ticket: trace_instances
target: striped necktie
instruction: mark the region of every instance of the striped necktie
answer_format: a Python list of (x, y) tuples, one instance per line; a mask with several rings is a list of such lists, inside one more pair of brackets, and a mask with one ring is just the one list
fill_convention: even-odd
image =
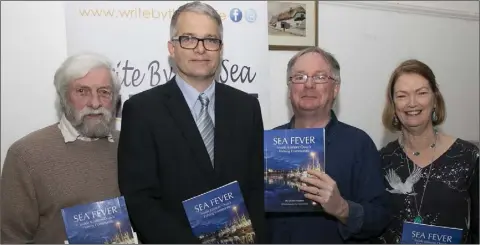
[(203, 93), (199, 95), (199, 100), (202, 106), (198, 117), (196, 123), (203, 140), (206, 148), (211, 160), (212, 166), (214, 165), (214, 127), (213, 122), (208, 112), (208, 108), (209, 100), (207, 96)]

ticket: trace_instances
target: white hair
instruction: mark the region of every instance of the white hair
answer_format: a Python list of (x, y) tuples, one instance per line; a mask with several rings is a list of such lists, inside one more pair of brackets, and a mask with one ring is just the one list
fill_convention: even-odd
[(57, 94), (57, 103), (56, 103), (58, 115), (60, 116), (65, 112), (67, 105), (68, 88), (70, 83), (87, 75), (92, 69), (101, 68), (105, 68), (110, 70), (112, 91), (112, 101), (114, 109), (114, 113), (116, 111), (117, 101), (119, 98), (121, 85), (117, 76), (113, 70), (112, 62), (105, 56), (95, 53), (86, 52), (73, 55), (66, 59), (57, 70), (54, 76), (54, 83)]

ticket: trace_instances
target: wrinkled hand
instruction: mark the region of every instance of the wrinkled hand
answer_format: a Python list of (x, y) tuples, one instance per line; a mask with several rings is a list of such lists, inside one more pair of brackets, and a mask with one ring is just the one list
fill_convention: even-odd
[(313, 176), (311, 177), (302, 177), (300, 180), (308, 185), (306, 186), (300, 186), (300, 189), (306, 192), (305, 197), (322, 205), (325, 211), (343, 221), (348, 217), (348, 204), (344, 198), (341, 195), (337, 187), (336, 183), (328, 174), (315, 170), (309, 170), (307, 173)]

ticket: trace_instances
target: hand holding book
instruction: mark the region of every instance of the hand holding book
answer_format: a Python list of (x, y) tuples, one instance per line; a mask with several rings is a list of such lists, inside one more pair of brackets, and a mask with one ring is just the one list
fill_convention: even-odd
[(307, 173), (312, 177), (301, 177), (300, 181), (301, 181), (307, 184), (306, 186), (302, 185), (300, 189), (305, 192), (305, 197), (320, 204), (323, 207), (324, 211), (336, 217), (341, 221), (345, 223), (348, 216), (348, 204), (345, 199), (341, 195), (335, 181), (327, 174), (323, 172), (316, 170), (308, 170)]

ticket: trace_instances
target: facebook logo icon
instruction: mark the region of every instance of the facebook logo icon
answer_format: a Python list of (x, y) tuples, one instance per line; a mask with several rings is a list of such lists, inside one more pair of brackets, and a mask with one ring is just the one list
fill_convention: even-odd
[(231, 8), (230, 14), (230, 18), (233, 22), (237, 22), (241, 21), (242, 17), (242, 12), (241, 10), (237, 8), (233, 8), (232, 10)]

